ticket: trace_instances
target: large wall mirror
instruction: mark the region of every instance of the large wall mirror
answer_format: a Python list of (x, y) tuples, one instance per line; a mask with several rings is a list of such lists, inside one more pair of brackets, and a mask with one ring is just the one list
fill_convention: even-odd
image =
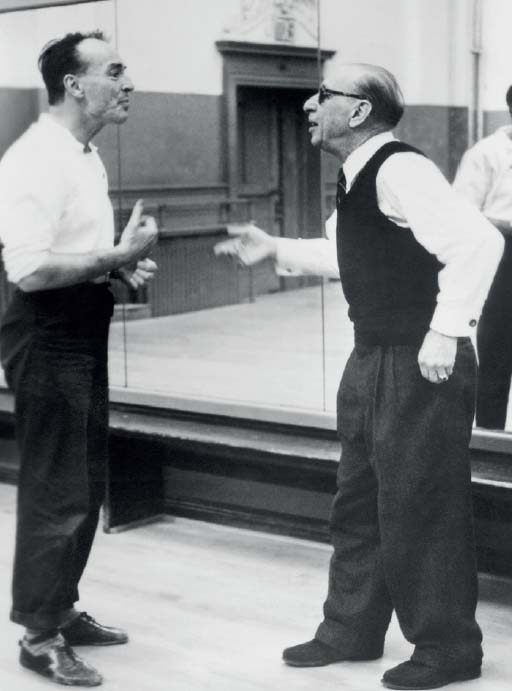
[[(322, 234), (320, 154), (311, 148), (302, 104), (318, 87), (318, 51), (315, 3), (222, 2), (212, 3), (196, 0), (188, 3), (152, 1), (140, 6), (118, 1), (120, 49), (134, 67), (136, 90), (131, 118), (121, 133), (122, 208), (125, 215), (136, 198), (144, 197), (148, 211), (157, 217), (161, 229), (159, 245), (153, 254), (161, 269), (149, 289), (127, 297), (122, 337), (126, 339), (127, 385), (131, 391), (171, 395), (195, 400), (199, 407), (207, 401), (232, 405), (286, 409), (299, 412), (324, 410), (322, 307), (321, 280), (278, 277), (270, 260), (247, 269), (228, 258), (215, 258), (213, 246), (225, 237), (227, 223), (253, 222), (274, 236), (309, 237)], [(299, 40), (284, 40), (292, 27), (302, 33)], [(153, 36), (140, 52), (140, 37), (145, 34)], [(303, 18), (296, 14), (300, 4), (309, 12)], [(120, 324), (112, 335), (120, 341)]]
[[(273, 235), (289, 238), (322, 236), (332, 227), (338, 162), (312, 147), (303, 105), (321, 81), (324, 61), (337, 51), (348, 61), (376, 62), (390, 69), (400, 80), (408, 107), (397, 135), (426, 152), (452, 182), (464, 150), (510, 120), (504, 96), (512, 80), (512, 57), (506, 30), (512, 15), (508, 0), (358, 0), (222, 0), (147, 0), (143, 3), (121, 0), (73, 3), (0, 1), (0, 155), (48, 105), (36, 65), (39, 52), (46, 41), (70, 31), (102, 28), (117, 47), (135, 84), (128, 121), (121, 127), (105, 128), (96, 141), (107, 170), (118, 232), (123, 227), (137, 198), (144, 198), (146, 211), (158, 220), (161, 240), (152, 255), (160, 267), (156, 279), (147, 287), (135, 291), (112, 282), (117, 303), (110, 339), (110, 368), (114, 399), (201, 410), (222, 410), (277, 419), (280, 411), (287, 411), (288, 419), (332, 426), (338, 380), (354, 341), (339, 281), (278, 275), (269, 260), (248, 270), (230, 259), (214, 257), (213, 246), (226, 235), (227, 224), (253, 222)], [(1, 274), (0, 310), (12, 290)], [(512, 405), (504, 429), (512, 432)]]

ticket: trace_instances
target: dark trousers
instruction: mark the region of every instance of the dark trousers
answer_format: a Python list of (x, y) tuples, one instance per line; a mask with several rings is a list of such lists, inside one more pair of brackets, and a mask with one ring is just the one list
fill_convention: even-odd
[(477, 345), (479, 361), (479, 369), (477, 391), (476, 422), (477, 426), (493, 429), (504, 429), (506, 420), (512, 373), (512, 238), (506, 238), (504, 253), (493, 282), (479, 322), (477, 334)]
[(16, 430), (21, 459), (18, 493), (16, 542), (14, 563), (12, 620), (33, 629), (48, 629), (60, 626), (78, 597), (78, 584), (88, 559), (103, 499), (107, 456), (108, 412), (107, 344), (109, 323), (112, 310), (112, 296), (105, 285), (83, 284), (73, 288), (29, 294), (16, 293), (4, 319), (0, 333), (1, 352), (7, 380), (15, 394)]
[(477, 580), (472, 514), (471, 483), (468, 451), (474, 408), (475, 356), (469, 339), (460, 339), (454, 371), (448, 382), (434, 386), (422, 377), (417, 363), (418, 347), (409, 346), (357, 346), (347, 364), (338, 393), (338, 427), (343, 446), (338, 475), (338, 490), (332, 507), (331, 526), (334, 549), (330, 567), (328, 596), (324, 605), (324, 617), (316, 637), (352, 657), (381, 654), (393, 608), (405, 638), (415, 645), (414, 659), (433, 665), (481, 661), (481, 632), (475, 620)]

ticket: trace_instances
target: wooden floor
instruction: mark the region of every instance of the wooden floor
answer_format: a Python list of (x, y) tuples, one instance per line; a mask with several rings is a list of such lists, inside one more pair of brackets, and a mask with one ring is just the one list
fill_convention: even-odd
[[(131, 637), (130, 645), (100, 649), (83, 648), (81, 653), (105, 674), (104, 691), (325, 691), (332, 689), (364, 691), (381, 688), (379, 679), (385, 669), (410, 655), (411, 648), (402, 638), (395, 620), (391, 624), (384, 659), (369, 663), (343, 663), (317, 669), (301, 670), (289, 668), (280, 661), (281, 648), (310, 638), (317, 623), (324, 594), (330, 549), (326, 545), (177, 519), (114, 535), (99, 534), (82, 589), (82, 607), (104, 622), (127, 627)], [(512, 657), (509, 652), (512, 632), (512, 582), (483, 578), (479, 619), (484, 630), (486, 655), (483, 679), (467, 683), (450, 685), (449, 689), (473, 691), (509, 691), (512, 686)], [(15, 488), (0, 484), (0, 535), (3, 547), (0, 553), (0, 690), (5, 691), (34, 691), (57, 686), (19, 667), (16, 642), (22, 629), (8, 622), (10, 570), (13, 541)]]

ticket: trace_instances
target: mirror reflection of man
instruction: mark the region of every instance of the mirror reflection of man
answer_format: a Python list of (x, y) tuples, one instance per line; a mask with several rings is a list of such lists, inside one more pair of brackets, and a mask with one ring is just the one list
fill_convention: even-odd
[[(512, 373), (512, 125), (507, 125), (499, 128), (491, 135), (480, 140), (464, 154), (453, 184), (455, 189), (473, 203), (503, 234), (505, 241), (505, 250), (482, 313), (477, 332), (477, 346), (479, 365), (477, 388), (476, 421), (477, 426), (501, 430), (505, 428)], [(506, 91), (506, 101), (509, 112), (512, 117), (512, 86)]]
[(126, 632), (102, 625), (86, 613), (75, 610), (80, 579), (87, 562), (103, 500), (107, 453), (108, 413), (107, 341), (114, 301), (109, 288), (109, 274), (114, 271), (134, 289), (151, 278), (157, 266), (147, 257), (158, 236), (154, 219), (142, 216), (142, 201), (137, 203), (118, 244), (114, 247), (114, 223), (105, 170), (91, 139), (107, 124), (123, 124), (128, 117), (129, 97), (134, 87), (119, 56), (100, 32), (70, 34), (47, 45), (40, 56), (40, 68), (48, 93), (50, 109), (11, 146), (0, 163), (0, 234), (4, 246), (3, 257), (9, 280), (17, 286), (1, 325), (0, 338), (1, 356), (7, 382), (15, 393), (17, 437), (21, 458), (11, 620), (26, 627), (20, 650), (20, 664), (60, 684), (89, 686), (101, 684), (101, 674), (75, 654), (72, 645), (108, 645), (127, 642)]
[(391, 131), (402, 117), (403, 99), (395, 78), (381, 67), (357, 64), (347, 65), (333, 62), (318, 93), (305, 103), (312, 143), (337, 157), (341, 163), (337, 192), (337, 238), (302, 240), (274, 238), (255, 226), (233, 228), (234, 237), (216, 246), (217, 254), (233, 255), (246, 265), (271, 256), (281, 272), (340, 276), (355, 332), (355, 348), (347, 362), (338, 393), (338, 431), (342, 444), (337, 493), (332, 507), (331, 530), (334, 548), (323, 620), (311, 641), (284, 650), (283, 661), (292, 666), (318, 666), (346, 660), (370, 660), (382, 656), (385, 636), (394, 608), (404, 635), (415, 647), (411, 659), (385, 672), (382, 683), (393, 689), (425, 689), (479, 677), (481, 665), (481, 631), (475, 620), (477, 588), (468, 448), (474, 413), (475, 358), (470, 339), (502, 251), (502, 237), (479, 212), (457, 196), (435, 165), (412, 147), (395, 139)]

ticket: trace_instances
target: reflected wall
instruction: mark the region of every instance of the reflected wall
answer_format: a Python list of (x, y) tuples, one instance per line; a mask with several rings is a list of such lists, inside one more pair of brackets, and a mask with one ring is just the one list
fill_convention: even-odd
[[(213, 254), (214, 244), (226, 237), (226, 223), (252, 221), (272, 235), (287, 237), (313, 237), (321, 235), (322, 184), (319, 153), (311, 148), (302, 104), (318, 86), (317, 16), (315, 3), (302, 3), (302, 14), (267, 2), (243, 3), (226, 0), (212, 4), (196, 0), (186, 4), (153, 0), (138, 10), (124, 0), (118, 0), (119, 49), (129, 65), (137, 87), (129, 121), (121, 132), (121, 212), (123, 224), (135, 199), (144, 197), (147, 211), (158, 219), (161, 240), (152, 254), (160, 269), (149, 289), (125, 296), (126, 325), (114, 324), (111, 341), (120, 352), (126, 337), (126, 383), (129, 388), (208, 400), (316, 411), (324, 410), (322, 307), (322, 286), (318, 278), (280, 278), (269, 260), (248, 269)], [(153, 37), (140, 53), (140, 42), (146, 32)], [(294, 40), (276, 40), (293, 30)]]

